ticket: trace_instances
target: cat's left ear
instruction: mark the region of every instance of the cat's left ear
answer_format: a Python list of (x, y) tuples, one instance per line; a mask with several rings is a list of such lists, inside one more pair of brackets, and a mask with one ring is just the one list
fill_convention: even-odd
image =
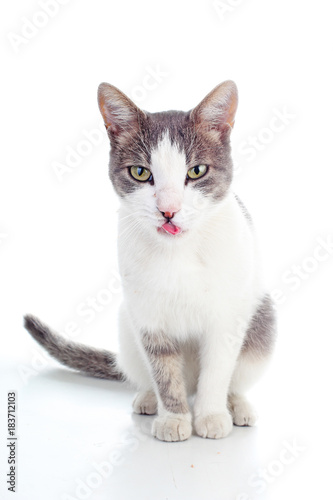
[(101, 113), (103, 117), (106, 129), (113, 135), (118, 135), (124, 132), (130, 133), (138, 130), (140, 125), (140, 120), (144, 119), (146, 115), (122, 92), (114, 86), (107, 83), (100, 83), (98, 90), (98, 102)]
[(209, 132), (213, 130), (217, 131), (221, 133), (231, 130), (234, 124), (238, 101), (238, 94), (236, 84), (232, 81), (225, 81), (213, 89), (191, 112), (191, 116), (194, 121), (196, 126), (204, 131)]

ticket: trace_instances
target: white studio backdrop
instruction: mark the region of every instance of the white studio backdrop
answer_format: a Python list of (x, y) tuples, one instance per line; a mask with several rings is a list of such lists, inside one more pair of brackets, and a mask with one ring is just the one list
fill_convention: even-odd
[[(298, 427), (308, 451), (303, 463), (288, 479), (290, 499), (299, 494), (326, 492), (329, 472), (325, 450), (332, 445), (330, 422), (332, 307), (333, 246), (332, 157), (332, 54), (331, 5), (326, 1), (208, 0), (156, 2), (52, 0), (24, 1), (1, 4), (1, 58), (2, 62), (1, 95), (0, 273), (2, 396), (0, 412), (4, 412), (6, 391), (13, 388), (19, 392), (28, 384), (16, 368), (22, 365), (33, 367), (34, 345), (22, 326), (22, 315), (30, 311), (59, 331), (80, 342), (111, 349), (117, 349), (117, 308), (121, 299), (117, 267), (117, 200), (108, 177), (108, 142), (97, 105), (96, 95), (98, 84), (103, 81), (116, 85), (145, 110), (191, 109), (216, 85), (226, 79), (235, 80), (239, 90), (239, 106), (232, 138), (235, 168), (234, 189), (250, 211), (260, 240), (267, 286), (276, 300), (279, 318), (279, 342), (261, 406), (275, 406), (280, 420)], [(5, 412), (1, 421), (1, 432), (5, 432)], [(35, 366), (33, 377), (43, 375)]]

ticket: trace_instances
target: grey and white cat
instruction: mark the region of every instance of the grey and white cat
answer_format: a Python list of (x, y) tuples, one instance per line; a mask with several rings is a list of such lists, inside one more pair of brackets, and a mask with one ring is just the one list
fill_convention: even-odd
[[(230, 135), (234, 122), (237, 105), (237, 88), (233, 82), (227, 81), (214, 88), (193, 110), (186, 112), (174, 111), (151, 113), (142, 111), (125, 95), (113, 86), (103, 82), (98, 88), (98, 101), (111, 144), (110, 163), (110, 177), (121, 203), (119, 215), (119, 264), (124, 296), (119, 316), (120, 352), (115, 354), (90, 348), (61, 338), (33, 316), (25, 316), (25, 326), (34, 338), (54, 357), (69, 367), (99, 377), (114, 379), (126, 379), (139, 390), (132, 406), (137, 414), (158, 414), (153, 423), (152, 434), (160, 440), (169, 441), (186, 440), (192, 433), (192, 424), (199, 437), (220, 439), (230, 433), (233, 425), (254, 425), (257, 416), (244, 394), (261, 375), (271, 356), (275, 338), (274, 309), (261, 281), (255, 237), (251, 220), (244, 206), (231, 190), (232, 174)], [(190, 394), (195, 394), (193, 417), (187, 401)]]

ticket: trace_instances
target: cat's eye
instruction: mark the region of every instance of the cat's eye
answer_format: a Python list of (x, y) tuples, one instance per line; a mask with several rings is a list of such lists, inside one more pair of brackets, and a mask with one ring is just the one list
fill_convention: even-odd
[(137, 180), (143, 182), (145, 182), (152, 179), (152, 175), (149, 169), (143, 167), (137, 166), (133, 166), (129, 169), (132, 177)]
[(207, 165), (201, 164), (189, 169), (187, 173), (188, 177), (191, 179), (197, 179), (205, 175), (208, 169)]

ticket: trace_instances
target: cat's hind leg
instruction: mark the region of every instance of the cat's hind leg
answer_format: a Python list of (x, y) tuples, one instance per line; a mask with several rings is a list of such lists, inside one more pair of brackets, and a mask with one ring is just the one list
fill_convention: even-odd
[(147, 365), (138, 347), (133, 327), (123, 304), (119, 312), (119, 337), (120, 351), (118, 355), (118, 365), (128, 381), (139, 391), (136, 395), (132, 403), (133, 411), (138, 414), (143, 414), (152, 415), (157, 413), (157, 400), (153, 386), (153, 381)]
[(154, 390), (145, 390), (138, 392), (133, 402), (133, 411), (138, 414), (153, 415), (157, 413), (158, 404), (156, 396)]
[(246, 392), (259, 380), (266, 369), (271, 357), (273, 351), (276, 335), (276, 328), (275, 313), (271, 299), (267, 294), (259, 305), (251, 321), (244, 340), (241, 352), (234, 371), (229, 389), (228, 398), (228, 407), (233, 419), (234, 424), (240, 426), (251, 426), (255, 425), (257, 418), (257, 413), (246, 397)]
[(258, 417), (255, 409), (243, 394), (235, 393), (229, 393), (228, 398), (228, 407), (232, 417), (234, 425), (241, 426), (254, 426), (256, 423)]

